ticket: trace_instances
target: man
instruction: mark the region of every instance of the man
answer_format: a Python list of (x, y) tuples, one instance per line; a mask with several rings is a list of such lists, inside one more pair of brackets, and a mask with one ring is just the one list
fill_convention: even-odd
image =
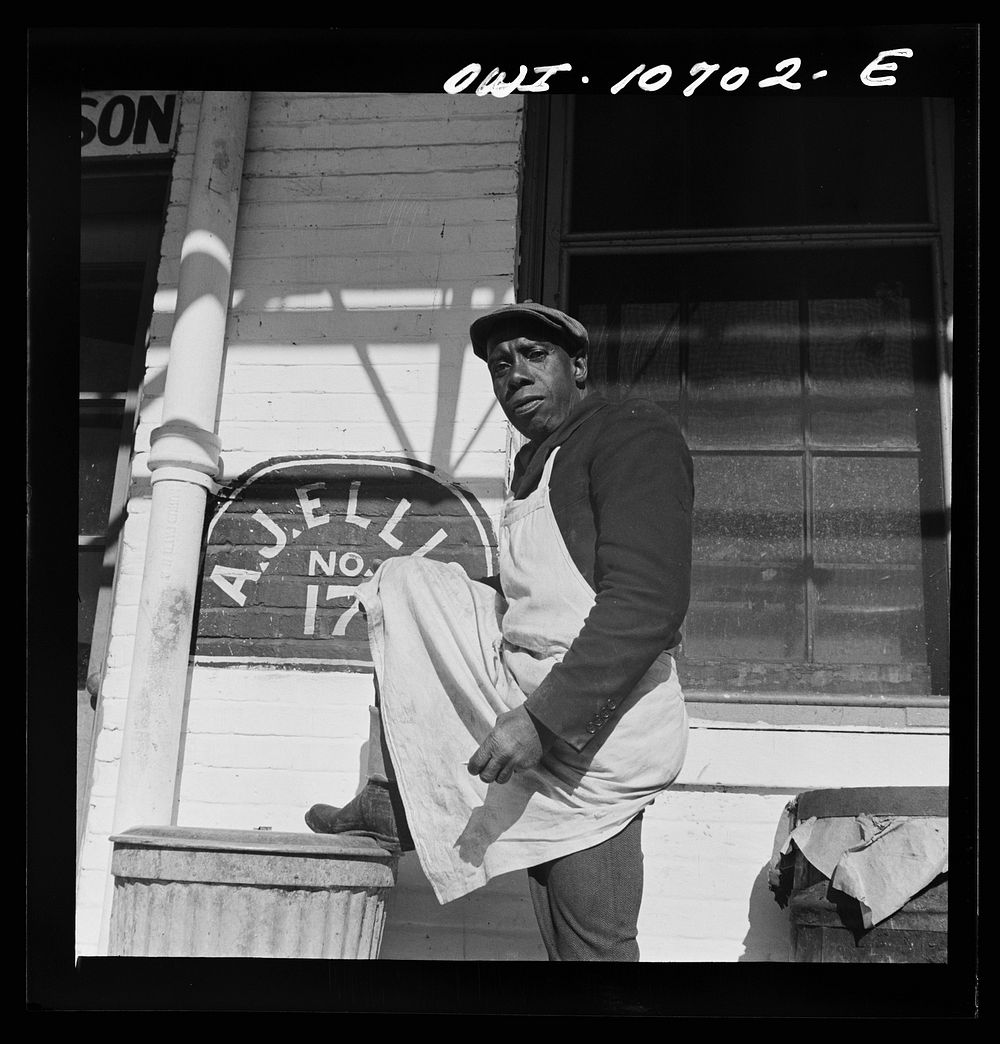
[(459, 567), (420, 559), (390, 559), (358, 593), (368, 615), (388, 755), (371, 784), (345, 809), (314, 805), (305, 820), (316, 831), (362, 830), (416, 849), (440, 902), (449, 901), (512, 869), (527, 868), (532, 901), (547, 953), (552, 960), (638, 960), (637, 922), (642, 892), (641, 820), (643, 809), (677, 777), (686, 750), (687, 720), (672, 656), (689, 600), (693, 487), (690, 455), (677, 427), (657, 405), (637, 400), (613, 404), (587, 387), (589, 338), (581, 323), (556, 309), (528, 302), (491, 312), (471, 324), (473, 351), (486, 362), (497, 399), (510, 422), (528, 441), (516, 457), (511, 493), (500, 528), (500, 577), (471, 582)]

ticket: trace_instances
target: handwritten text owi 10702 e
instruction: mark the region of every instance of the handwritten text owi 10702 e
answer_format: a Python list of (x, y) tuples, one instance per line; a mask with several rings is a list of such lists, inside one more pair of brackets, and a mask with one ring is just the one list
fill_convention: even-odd
[[(481, 78), (482, 66), (478, 63), (469, 63), (444, 82), (443, 88), (446, 93), (459, 94), (469, 89), (479, 79), (474, 94), (505, 97), (514, 92), (529, 93), (549, 92), (550, 83), (557, 74), (571, 73), (574, 67), (569, 63), (533, 67), (534, 78), (529, 80), (529, 69), (520, 64), (518, 73), (508, 81), (506, 73), (495, 67)], [(775, 62), (773, 73), (753, 82), (749, 66), (736, 65), (719, 75), (718, 87), (727, 92), (736, 92), (749, 82), (755, 83), (758, 89), (780, 88), (795, 92), (802, 88), (801, 76), (816, 81), (829, 76), (828, 69), (804, 70), (802, 58), (788, 57)], [(895, 86), (899, 62), (889, 59), (912, 58), (914, 53), (912, 48), (900, 47), (881, 51), (856, 74), (865, 87), (882, 88)], [(632, 85), (646, 92), (657, 92), (672, 82), (679, 83), (681, 76), (675, 81), (672, 65), (658, 64), (648, 68), (644, 63), (636, 66), (608, 88), (613, 95)], [(691, 66), (687, 75), (691, 78), (679, 93), (688, 98), (721, 72), (721, 64), (699, 60)], [(579, 83), (589, 84), (590, 78), (585, 74), (579, 76)]]

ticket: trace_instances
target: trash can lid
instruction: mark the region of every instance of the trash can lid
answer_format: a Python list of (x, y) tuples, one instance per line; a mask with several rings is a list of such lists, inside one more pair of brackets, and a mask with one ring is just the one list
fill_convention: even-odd
[(822, 818), (853, 817), (860, 814), (939, 817), (948, 817), (948, 787), (888, 787), (868, 788), (821, 789), (804, 792), (797, 797), (796, 817), (800, 822), (813, 817)]
[(178, 848), (212, 851), (266, 852), (274, 854), (281, 852), (298, 855), (349, 856), (356, 859), (381, 858), (396, 854), (387, 850), (372, 837), (358, 834), (323, 834), (267, 831), (263, 830), (173, 826), (137, 826), (110, 837), (112, 843), (143, 847)]

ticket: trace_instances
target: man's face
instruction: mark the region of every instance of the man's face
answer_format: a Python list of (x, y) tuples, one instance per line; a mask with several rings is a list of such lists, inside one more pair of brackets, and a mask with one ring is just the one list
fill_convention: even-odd
[(532, 441), (544, 437), (557, 429), (586, 394), (582, 384), (587, 374), (587, 361), (585, 356), (573, 358), (561, 346), (534, 335), (520, 334), (510, 331), (501, 331), (491, 337), (487, 345), (487, 361), (496, 397), (509, 421), (523, 435)]

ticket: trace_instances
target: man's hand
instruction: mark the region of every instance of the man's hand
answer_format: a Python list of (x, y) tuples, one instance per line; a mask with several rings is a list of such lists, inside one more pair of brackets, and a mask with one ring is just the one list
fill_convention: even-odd
[(542, 727), (537, 726), (523, 705), (499, 715), (495, 725), (468, 763), (468, 771), (487, 783), (507, 783), (515, 771), (521, 771), (535, 767), (555, 738)]

